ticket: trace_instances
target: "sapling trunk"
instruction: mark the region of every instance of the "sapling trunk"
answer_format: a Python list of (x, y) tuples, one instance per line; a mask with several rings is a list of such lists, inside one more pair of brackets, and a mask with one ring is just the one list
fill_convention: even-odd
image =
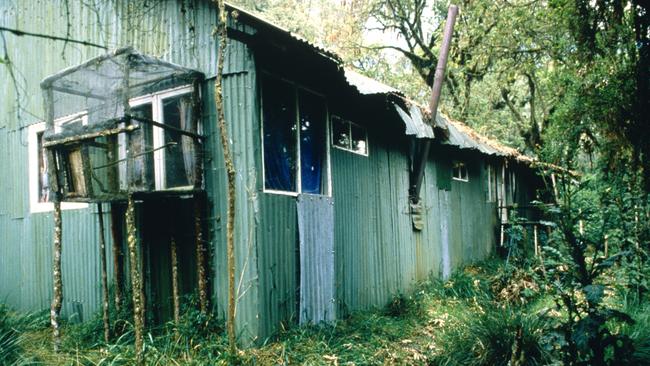
[(50, 318), (53, 334), (53, 343), (54, 351), (58, 352), (60, 348), (60, 332), (59, 315), (62, 307), (63, 291), (61, 268), (62, 242), (62, 228), (61, 203), (56, 199), (53, 204), (54, 206), (54, 229), (53, 252), (53, 298), (51, 304)]
[(117, 211), (117, 205), (111, 205), (111, 230), (112, 244), (113, 266), (114, 271), (113, 275), (114, 281), (114, 296), (115, 308), (118, 313), (121, 309), (123, 295), (122, 290), (124, 271), (123, 269), (121, 247), (122, 241), (122, 234), (118, 225), (122, 218)]
[(235, 355), (236, 349), (235, 324), (235, 264), (234, 241), (235, 207), (235, 172), (234, 163), (230, 147), (229, 136), (224, 112), (222, 80), (223, 80), (223, 67), (227, 35), (225, 5), (223, 0), (216, 0), (218, 8), (218, 18), (217, 35), (219, 38), (219, 45), (217, 51), (217, 71), (215, 83), (215, 102), (218, 115), (218, 124), (220, 132), (222, 148), (227, 175), (227, 222), (226, 226), (227, 238), (228, 294), (227, 330), (229, 341), (231, 355)]
[(174, 322), (177, 330), (180, 319), (180, 309), (178, 275), (177, 245), (175, 237), (172, 234), (171, 241), (171, 255), (172, 277), (172, 285), (173, 307), (173, 312)]
[(203, 237), (202, 222), (202, 200), (199, 194), (194, 200), (194, 215), (195, 235), (196, 247), (197, 269), (198, 286), (200, 307), (200, 311), (205, 314), (207, 313), (209, 306), (207, 270), (207, 262), (206, 249)]
[(142, 296), (140, 265), (138, 257), (138, 253), (135, 222), (135, 206), (133, 196), (129, 195), (127, 204), (126, 219), (127, 238), (130, 261), (130, 266), (134, 320), (135, 344), (135, 349), (138, 360), (142, 360), (143, 342), (144, 310), (141, 296)]
[(104, 235), (104, 223), (102, 205), (103, 204), (97, 203), (99, 227), (99, 243), (101, 274), (102, 297), (103, 313), (104, 341), (108, 342), (110, 337), (109, 316), (109, 302), (108, 285), (107, 272), (106, 249), (106, 245)]

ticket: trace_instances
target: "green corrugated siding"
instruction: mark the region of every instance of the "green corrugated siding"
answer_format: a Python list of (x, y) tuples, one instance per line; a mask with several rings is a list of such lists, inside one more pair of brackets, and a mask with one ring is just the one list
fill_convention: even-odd
[[(43, 120), (42, 100), (39, 83), (44, 77), (103, 53), (103, 49), (24, 36), (20, 37), (5, 33), (9, 55), (18, 77), (21, 110), (16, 107), (15, 89), (6, 67), (0, 67), (0, 111), (0, 167), (5, 173), (0, 181), (0, 298), (19, 308), (34, 310), (48, 307), (51, 295), (51, 242), (53, 227), (51, 213), (29, 214), (27, 158), (27, 125)], [(29, 1), (8, 1), (0, 3), (0, 25), (32, 32), (60, 36), (102, 44), (110, 48), (131, 45), (144, 53), (202, 71), (209, 77), (216, 73), (216, 40), (212, 33), (217, 21), (216, 8), (212, 2), (191, 0), (153, 2), (146, 8), (127, 0), (94, 3), (33, 0)], [(97, 309), (100, 297), (97, 240), (97, 219), (93, 209), (64, 211), (63, 252), (64, 313), (73, 301), (81, 302), (86, 316)], [(227, 114), (235, 127), (236, 146), (251, 146), (248, 125), (254, 108), (255, 73), (225, 78)], [(253, 69), (251, 57), (243, 45), (231, 42), (225, 67), (226, 74)], [(241, 323), (253, 328), (248, 333), (256, 334), (256, 289), (248, 290), (252, 294), (243, 296), (238, 314)], [(238, 223), (242, 233), (248, 230), (254, 212), (240, 184), (238, 200), (244, 213)], [(239, 268), (247, 268), (244, 282), (255, 277), (255, 259), (244, 261), (244, 253), (239, 253)], [(243, 149), (235, 154), (238, 159), (246, 155), (238, 166), (254, 166), (255, 152)], [(224, 266), (218, 264), (226, 256), (218, 255), (215, 261), (216, 283), (222, 284)], [(218, 195), (214, 217), (221, 215), (224, 195)], [(66, 29), (65, 8), (66, 2), (69, 6), (70, 30)], [(239, 30), (250, 33), (253, 29), (243, 24), (235, 24)], [(213, 112), (206, 122), (206, 132), (215, 121)], [(219, 300), (224, 299), (223, 288), (216, 286)], [(247, 174), (242, 174), (245, 185), (254, 184), (255, 177), (249, 184)], [(213, 104), (211, 94), (205, 99), (207, 107)], [(207, 184), (215, 184), (208, 171)], [(246, 103), (241, 95), (250, 95)], [(254, 307), (249, 299), (255, 298)], [(107, 230), (110, 219), (107, 213)], [(216, 235), (216, 243), (222, 243)], [(216, 188), (212, 192), (224, 191)]]
[[(237, 172), (236, 177), (236, 251), (237, 329), (238, 335), (245, 343), (258, 337), (260, 325), (258, 283), (258, 241), (256, 237), (256, 224), (258, 219), (259, 205), (258, 185), (259, 173), (255, 167), (259, 165), (260, 153), (256, 142), (259, 138), (259, 109), (257, 105), (256, 78), (254, 59), (247, 47), (239, 42), (230, 40), (228, 47), (229, 58), (223, 81), (224, 105)], [(206, 143), (206, 187), (211, 205), (211, 236), (213, 240), (214, 289), (218, 312), (223, 316), (227, 305), (227, 294), (226, 221), (226, 177), (219, 131), (216, 124), (216, 111), (214, 101), (214, 80), (209, 80), (204, 90), (204, 132), (207, 136)]]
[[(415, 282), (443, 270), (441, 217), (448, 221), (449, 252), (453, 268), (488, 255), (494, 245), (495, 203), (485, 203), (484, 167), (479, 154), (465, 155), (472, 164), (469, 183), (452, 182), (449, 157), (459, 152), (453, 149), (433, 150), (427, 167), (422, 193), (426, 226), (422, 232), (413, 232), (408, 203), (408, 161), (405, 139), (395, 140), (382, 129), (401, 123), (381, 115), (369, 125), (370, 157), (365, 157), (332, 148), (331, 156), (335, 225), (335, 256), (338, 314), (383, 305), (396, 293), (408, 291)], [(280, 323), (296, 320), (298, 275), (297, 230), (295, 197), (262, 193), (260, 120), (255, 59), (248, 47), (232, 39), (228, 45), (224, 81), (225, 108), (237, 171), (236, 257), (238, 302), (237, 329), (242, 340), (262, 340), (275, 331)], [(27, 126), (40, 120), (43, 113), (39, 84), (45, 76), (103, 53), (100, 49), (68, 44), (62, 59), (63, 43), (6, 34), (9, 56), (20, 74), (21, 108), (18, 121), (14, 89), (5, 67), (0, 67), (0, 88), (4, 97), (0, 102), (0, 170), (6, 172), (0, 182), (0, 296), (12, 305), (24, 309), (40, 309), (48, 306), (51, 293), (51, 252), (52, 214), (29, 214), (27, 160)], [(80, 2), (70, 2), (70, 38), (105, 44), (112, 48), (123, 45), (131, 45), (143, 52), (204, 72), (209, 79), (216, 71), (216, 43), (212, 33), (216, 18), (215, 6), (209, 1), (154, 1), (145, 13), (135, 16), (143, 9), (125, 0), (105, 2), (96, 10)], [(225, 172), (214, 106), (214, 81), (210, 78), (203, 88), (206, 178), (205, 185), (209, 197), (208, 234), (212, 244), (213, 295), (217, 312), (223, 317), (227, 302), (227, 276), (225, 238), (226, 206)], [(73, 300), (82, 303), (86, 316), (98, 308), (100, 295), (97, 244), (97, 218), (93, 208), (64, 212), (64, 243), (63, 266), (64, 293), (68, 314)], [(33, 32), (64, 36), (67, 32), (63, 1), (9, 1), (0, 5), (0, 24)], [(253, 29), (243, 23), (233, 23), (241, 32), (254, 33)], [(443, 195), (449, 195), (449, 205), (442, 203)], [(347, 108), (330, 105), (331, 110)]]
[[(452, 268), (486, 257), (494, 245), (494, 205), (485, 202), (483, 166), (478, 159), (470, 165), (470, 182), (451, 181), (451, 166), (444, 160), (450, 153), (439, 154), (434, 151), (427, 167), (422, 193), (425, 216), (425, 229), (421, 232), (414, 232), (411, 225), (408, 202), (408, 162), (405, 151), (392, 147), (382, 146), (382, 140), (370, 135), (370, 156), (367, 158), (336, 149), (332, 150), (333, 187), (335, 199), (335, 216), (338, 286), (341, 311), (349, 311), (384, 305), (395, 294), (406, 291), (418, 280), (424, 280), (431, 274), (438, 275), (442, 269), (442, 257), (440, 223), (440, 215), (448, 215), (450, 252)], [(449, 212), (440, 212), (439, 207), (440, 181), (449, 182), (451, 193)], [(444, 173), (448, 177), (438, 177)]]

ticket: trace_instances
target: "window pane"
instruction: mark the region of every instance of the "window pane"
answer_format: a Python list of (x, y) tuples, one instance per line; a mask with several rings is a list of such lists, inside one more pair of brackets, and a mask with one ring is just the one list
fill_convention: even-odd
[(326, 130), (325, 126), (326, 115), (325, 104), (323, 99), (307, 92), (301, 92), (299, 98), (300, 122), (301, 184), (303, 193), (321, 194), (324, 193), (323, 174), (325, 162), (326, 147), (325, 143), (326, 139)]
[(333, 144), (336, 146), (347, 149), (351, 149), (351, 138), (349, 128), (349, 122), (345, 121), (338, 117), (334, 116), (332, 118), (333, 140)]
[(366, 155), (368, 151), (367, 150), (367, 139), (366, 130), (362, 127), (351, 124), (352, 142), (352, 150), (355, 152)]
[(262, 97), (263, 111), (263, 122), (265, 187), (269, 189), (296, 192), (296, 146), (295, 95), (293, 89), (285, 83), (268, 78), (263, 81), (263, 93)]
[[(170, 188), (188, 186), (193, 184), (194, 178), (194, 147), (192, 138), (174, 131), (164, 130), (164, 140), (165, 188)], [(168, 98), (163, 100), (163, 124), (179, 129), (191, 131), (192, 115), (192, 107), (191, 94), (187, 94)]]
[[(132, 156), (134, 157), (131, 163), (131, 170), (129, 180), (131, 186), (140, 189), (152, 189), (154, 184), (153, 145), (153, 128), (151, 124), (142, 122), (132, 121), (132, 123), (140, 126), (140, 128), (135, 130), (129, 134), (127, 157)], [(131, 115), (135, 117), (140, 117), (151, 120), (153, 118), (152, 113), (152, 107), (151, 103), (147, 103), (135, 107), (131, 107)]]

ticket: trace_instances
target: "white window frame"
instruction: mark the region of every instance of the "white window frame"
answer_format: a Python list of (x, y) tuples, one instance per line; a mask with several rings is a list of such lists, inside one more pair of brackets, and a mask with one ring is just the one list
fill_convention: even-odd
[[(264, 106), (263, 93), (260, 93), (260, 130), (262, 174), (262, 192), (265, 193), (296, 197), (302, 193), (301, 170), (300, 158), (301, 154), (300, 147), (300, 120), (299, 101), (298, 94), (300, 90), (313, 94), (323, 99), (325, 107), (325, 167), (327, 176), (325, 193), (319, 195), (328, 197), (332, 197), (332, 186), (330, 148), (330, 121), (329, 105), (328, 101), (324, 94), (309, 89), (289, 80), (272, 75), (268, 73), (264, 73), (265, 76), (288, 84), (293, 87), (293, 96), (295, 103), (295, 125), (297, 130), (296, 137), (296, 160), (298, 163), (296, 169), (296, 191), (287, 191), (271, 189), (266, 188), (266, 183), (264, 147)], [(265, 87), (260, 77), (261, 91)]]
[[(360, 125), (349, 120), (343, 118), (337, 115), (332, 115), (330, 121), (330, 125), (332, 125), (329, 130), (331, 131), (332, 136), (330, 136), (330, 140), (333, 147), (338, 149), (352, 153), (358, 155), (368, 157), (369, 155), (369, 149), (368, 136), (367, 129)], [(365, 147), (366, 145), (365, 153), (358, 152), (352, 148), (348, 148), (337, 145), (333, 136), (334, 130), (333, 126), (335, 118), (339, 120), (339, 121), (348, 125), (348, 130), (350, 141), (351, 146), (353, 142), (352, 139), (352, 126), (356, 126), (364, 131), (365, 139)]]
[[(164, 116), (162, 102), (166, 99), (181, 95), (194, 93), (194, 89), (190, 84), (158, 92), (136, 97), (129, 100), (130, 107), (135, 107), (150, 103), (152, 107), (152, 120), (156, 121), (160, 123), (164, 123)], [(184, 190), (193, 188), (193, 182), (186, 186), (167, 188), (165, 180), (165, 149), (160, 149), (164, 144), (164, 137), (165, 129), (157, 126), (152, 126), (153, 130), (154, 180), (155, 190), (159, 191), (168, 190)], [(122, 133), (119, 138), (119, 160), (126, 160), (126, 142)], [(121, 164), (120, 176), (126, 177), (126, 164)], [(197, 129), (201, 131), (200, 120)]]
[[(469, 180), (469, 172), (465, 163), (461, 161), (454, 161), (452, 165), (452, 180), (458, 181), (461, 182), (468, 182)], [(456, 177), (455, 173), (456, 167), (460, 168), (462, 168), (458, 170), (461, 172), (460, 177)], [(465, 172), (465, 177), (463, 177), (462, 170), (466, 171)]]
[(486, 163), (487, 187), (487, 202), (493, 203), (498, 201), (498, 193), (497, 174), (497, 170), (495, 165), (491, 163)]
[[(38, 158), (41, 153), (38, 148), (38, 135), (46, 130), (46, 122), (39, 122), (28, 126), (28, 165), (30, 213), (40, 213), (49, 212), (54, 210), (54, 206), (52, 202), (39, 202), (39, 189), (40, 175), (38, 162)], [(84, 209), (88, 207), (88, 203), (70, 202), (62, 202), (61, 205), (62, 210), (80, 209)], [(69, 116), (54, 120), (55, 127), (63, 121), (68, 121), (72, 120)], [(75, 116), (77, 118), (86, 112), (83, 112)], [(86, 121), (87, 124), (87, 115), (85, 115)]]
[(86, 111), (80, 112), (65, 116), (59, 118), (54, 121), (54, 133), (57, 134), (62, 132), (62, 125), (66, 123), (72, 122), (78, 120), (80, 120), (83, 126), (86, 126), (88, 123), (88, 115)]

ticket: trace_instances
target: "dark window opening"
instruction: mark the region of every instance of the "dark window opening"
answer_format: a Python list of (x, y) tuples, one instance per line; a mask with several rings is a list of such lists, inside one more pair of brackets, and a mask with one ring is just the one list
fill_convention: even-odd
[(264, 172), (264, 186), (267, 190), (295, 193), (328, 194), (327, 145), (327, 113), (325, 100), (317, 95), (295, 87), (291, 84), (267, 77), (263, 81), (262, 101)]
[(366, 129), (347, 120), (342, 119), (337, 116), (332, 116), (332, 128), (333, 134), (332, 143), (335, 147), (358, 154), (366, 156), (368, 155), (368, 142)]
[(469, 180), (468, 177), (468, 173), (466, 165), (462, 162), (454, 162), (453, 166), (452, 167), (452, 177), (454, 180), (466, 182)]

